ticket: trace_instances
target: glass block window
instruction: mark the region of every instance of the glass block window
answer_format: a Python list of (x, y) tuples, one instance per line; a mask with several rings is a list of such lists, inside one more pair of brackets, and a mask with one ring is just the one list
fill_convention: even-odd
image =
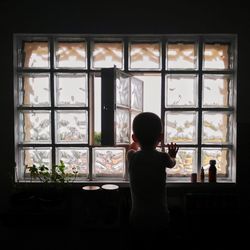
[[(190, 174), (199, 172), (204, 167), (207, 182), (209, 160), (215, 159), (218, 172), (218, 182), (235, 182), (237, 170), (236, 161), (236, 140), (237, 48), (237, 35), (212, 35), (200, 34), (170, 35), (166, 34), (154, 35), (138, 35), (59, 34), (14, 34), (14, 83), (15, 159), (17, 172), (16, 181), (25, 181), (30, 176), (25, 166), (34, 164), (47, 166), (48, 168), (63, 161), (67, 172), (77, 171), (77, 181), (82, 182), (118, 180), (126, 182), (126, 149), (132, 141), (132, 123), (135, 116), (142, 111), (154, 112), (162, 118), (164, 138), (157, 149), (166, 152), (168, 142), (176, 142), (180, 147), (174, 168), (166, 170), (168, 182), (190, 182)], [(113, 76), (103, 81), (102, 74), (104, 70), (117, 72)]]
[(105, 68), (117, 66), (115, 67), (119, 68), (123, 68), (123, 43), (121, 42), (96, 42), (98, 41), (92, 43), (92, 67), (95, 68)]
[(121, 179), (124, 177), (125, 169), (125, 148), (118, 148), (120, 147), (114, 148), (101, 147), (99, 148), (94, 148), (93, 151), (93, 178), (101, 177), (104, 178), (112, 178), (117, 177)]
[(161, 65), (160, 66), (161, 61), (160, 52), (160, 43), (158, 42), (145, 43), (137, 42), (132, 42), (130, 45), (130, 52), (129, 56), (130, 60), (130, 68), (133, 69), (160, 69)]

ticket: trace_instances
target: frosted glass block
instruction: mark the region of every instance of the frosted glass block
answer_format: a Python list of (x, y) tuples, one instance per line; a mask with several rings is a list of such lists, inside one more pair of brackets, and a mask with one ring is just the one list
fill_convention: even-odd
[(143, 82), (140, 80), (134, 77), (132, 77), (131, 80), (131, 108), (135, 110), (140, 110), (140, 112), (143, 108)]
[(51, 119), (50, 112), (46, 111), (23, 111), (21, 112), (20, 113), (20, 141), (23, 143), (50, 143), (51, 141)]
[(134, 142), (133, 141), (132, 137), (133, 131), (133, 122), (134, 118), (141, 112), (131, 112), (131, 130), (130, 134), (131, 132), (130, 137), (130, 143)]
[(130, 103), (130, 78), (125, 76), (121, 74), (117, 74), (116, 83), (116, 104), (119, 106), (129, 107)]
[(20, 82), (19, 89), (19, 104), (23, 106), (49, 106), (50, 104), (50, 80), (49, 75), (41, 75), (35, 74), (37, 75), (23, 75), (23, 77), (20, 77), (19, 82)]
[(95, 42), (93, 46), (93, 51), (92, 58), (93, 68), (101, 68), (114, 67), (114, 65), (118, 68), (122, 68), (123, 66), (123, 44), (120, 42), (115, 43), (115, 42), (110, 43), (100, 42)]
[(166, 63), (168, 69), (196, 69), (197, 67), (197, 48), (196, 44), (192, 43), (170, 43), (167, 45), (167, 49), (166, 56), (167, 54)]
[(231, 83), (231, 78), (227, 76), (209, 75), (205, 75), (203, 78), (203, 106), (206, 107), (227, 107), (229, 106), (231, 87), (230, 81)]
[(211, 160), (216, 160), (217, 174), (217, 175), (227, 177), (225, 176), (229, 176), (230, 164), (230, 160), (231, 152), (229, 149), (217, 148), (203, 148), (202, 151), (202, 166), (204, 167), (205, 173), (206, 174), (208, 174), (209, 162)]
[(180, 106), (187, 107), (196, 107), (197, 105), (198, 99), (197, 101), (198, 96), (197, 83), (197, 76), (191, 75), (192, 76), (184, 75), (167, 75), (166, 78), (166, 89), (165, 87), (166, 93), (166, 107), (182, 107)]
[(115, 113), (115, 120), (116, 138), (116, 144), (129, 143), (130, 141), (130, 124), (129, 115), (129, 111), (120, 109), (117, 109)]
[(160, 43), (131, 43), (130, 46), (130, 68), (133, 69), (160, 69), (160, 61), (161, 63), (160, 56)]
[(24, 65), (22, 65), (26, 68), (48, 68), (49, 66), (49, 51), (48, 42), (24, 42), (23, 52), (24, 60), (23, 59)]
[(56, 66), (59, 68), (86, 68), (86, 43), (84, 42), (58, 42), (57, 46), (56, 55)]
[(87, 105), (87, 97), (88, 93), (87, 86), (87, 76), (84, 74), (75, 74), (73, 75), (57, 75), (56, 78), (56, 102), (57, 106), (77, 106), (86, 107)]
[(23, 178), (23, 174), (25, 175), (30, 173), (28, 169), (25, 168), (25, 166), (31, 166), (34, 164), (38, 166), (44, 165), (50, 169), (51, 167), (51, 148), (23, 148), (20, 153), (21, 156), (20, 161), (21, 159), (20, 167), (21, 165), (20, 170), (19, 177)]
[(230, 123), (231, 125), (230, 118), (230, 114), (226, 113), (208, 112), (204, 112), (203, 115), (203, 124), (202, 129), (203, 127), (202, 139), (203, 143), (229, 143), (230, 137)]
[(89, 172), (88, 168), (89, 164), (89, 149), (87, 148), (58, 148), (57, 151), (57, 162), (59, 163), (61, 159), (64, 162), (65, 166), (65, 173), (72, 173), (77, 172), (78, 177), (79, 176), (87, 176)]
[(203, 66), (204, 69), (229, 69), (230, 65), (229, 61), (230, 57), (229, 51), (230, 47), (229, 44), (220, 44), (216, 43), (212, 44), (208, 43), (204, 45), (204, 49)]
[(188, 144), (190, 143), (195, 144), (197, 141), (197, 114), (194, 112), (166, 112), (165, 115), (165, 143), (175, 142), (176, 143), (184, 143)]
[(125, 149), (123, 148), (93, 148), (93, 173), (94, 177), (118, 177), (122, 178), (124, 176), (125, 172)]
[[(174, 168), (167, 168), (167, 174), (170, 176), (190, 176), (192, 172), (196, 172), (197, 174), (197, 153), (196, 149), (187, 148), (189, 149), (184, 148), (180, 148), (177, 154), (176, 159), (176, 164)], [(168, 150), (166, 147), (165, 151), (167, 152)]]
[(87, 111), (57, 111), (56, 114), (56, 126), (57, 130), (56, 132), (57, 138), (57, 142), (60, 143), (88, 143), (88, 115)]

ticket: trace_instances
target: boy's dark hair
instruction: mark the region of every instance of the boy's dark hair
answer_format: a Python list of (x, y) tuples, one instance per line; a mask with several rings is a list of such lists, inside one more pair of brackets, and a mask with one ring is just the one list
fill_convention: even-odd
[(155, 114), (151, 112), (145, 112), (138, 114), (135, 118), (134, 117), (132, 129), (133, 127), (133, 132), (137, 138), (139, 142), (142, 147), (150, 147), (154, 146), (162, 131), (162, 126), (161, 119)]

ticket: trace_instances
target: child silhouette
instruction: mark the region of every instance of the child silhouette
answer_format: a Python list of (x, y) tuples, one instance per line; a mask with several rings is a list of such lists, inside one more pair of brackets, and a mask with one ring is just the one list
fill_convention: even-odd
[(145, 232), (153, 233), (157, 235), (161, 232), (167, 232), (169, 225), (169, 215), (166, 197), (166, 168), (173, 168), (176, 163), (175, 158), (178, 151), (178, 148), (176, 144), (171, 142), (168, 146), (168, 152), (160, 152), (156, 150), (156, 147), (163, 138), (161, 119), (155, 114), (150, 112), (143, 112), (136, 116), (133, 121), (133, 131), (132, 138), (134, 142), (131, 144), (127, 153), (129, 179), (132, 204), (130, 214), (130, 225), (133, 232), (137, 238), (142, 231), (145, 239)]

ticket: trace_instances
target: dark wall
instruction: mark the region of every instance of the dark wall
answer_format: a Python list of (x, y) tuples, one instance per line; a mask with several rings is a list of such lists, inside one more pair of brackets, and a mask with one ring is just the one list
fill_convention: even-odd
[(238, 34), (238, 102), (237, 107), (238, 113), (237, 164), (238, 182), (237, 187), (243, 195), (248, 195), (250, 170), (248, 152), (249, 147), (248, 143), (250, 136), (250, 117), (249, 113), (250, 107), (249, 96), (250, 90), (249, 69), (250, 47), (248, 37), (250, 30), (250, 10), (245, 4), (238, 1), (232, 5), (227, 1), (224, 2), (230, 6), (225, 6), (217, 1), (200, 1), (189, 3), (191, 1), (173, 3), (166, 1), (162, 3), (155, 1), (135, 6), (135, 2), (120, 1), (114, 4), (82, 1), (71, 0), (66, 2), (62, 1), (10, 1), (2, 0), (0, 4), (1, 44), (0, 68), (1, 72), (0, 89), (1, 96), (0, 103), (2, 112), (1, 123), (2, 140), (0, 175), (0, 195), (4, 196), (9, 192), (11, 185), (11, 173), (14, 163), (13, 100), (13, 70), (12, 37), (13, 33), (103, 33), (134, 34), (145, 33), (151, 34), (214, 33), (229, 33)]

